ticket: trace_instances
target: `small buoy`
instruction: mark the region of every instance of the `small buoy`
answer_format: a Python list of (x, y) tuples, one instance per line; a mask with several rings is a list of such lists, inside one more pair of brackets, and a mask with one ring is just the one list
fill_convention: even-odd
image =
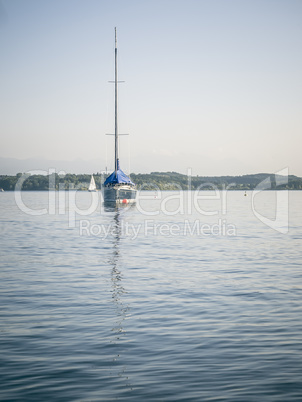
[(122, 202), (123, 204), (127, 204), (128, 202), (128, 200), (127, 199), (123, 199)]

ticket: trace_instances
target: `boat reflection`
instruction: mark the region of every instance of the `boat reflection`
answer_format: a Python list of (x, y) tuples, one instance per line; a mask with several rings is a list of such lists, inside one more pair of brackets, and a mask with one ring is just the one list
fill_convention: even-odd
[[(126, 374), (126, 366), (123, 364), (124, 340), (126, 336), (125, 323), (126, 318), (130, 315), (130, 309), (128, 305), (124, 300), (124, 297), (127, 292), (123, 286), (122, 259), (120, 251), (121, 231), (121, 210), (116, 209), (113, 216), (114, 236), (112, 250), (112, 256), (109, 261), (111, 268), (111, 289), (112, 299), (115, 309), (115, 324), (111, 331), (113, 335), (110, 342), (111, 344), (115, 345), (115, 352), (113, 360), (115, 362), (114, 366), (117, 370), (116, 374), (118, 377), (122, 377), (129, 381), (129, 379)], [(131, 388), (130, 384), (126, 385)]]
[(136, 207), (136, 205), (135, 203), (123, 204), (118, 204), (115, 202), (105, 201), (103, 202), (104, 212), (113, 212), (121, 214), (121, 212), (125, 212), (125, 211)]
[(120, 219), (120, 213), (119, 209), (115, 211), (113, 220), (114, 224), (114, 230), (113, 251), (112, 256), (110, 260), (111, 269), (112, 299), (114, 303), (116, 311), (116, 318), (117, 316), (116, 326), (111, 330), (116, 334), (116, 339), (120, 339), (120, 336), (125, 333), (123, 327), (123, 322), (128, 314), (129, 312), (129, 306), (125, 304), (124, 305), (123, 296), (126, 292), (122, 282), (123, 278), (123, 275), (120, 268), (122, 264), (120, 252), (121, 226)]

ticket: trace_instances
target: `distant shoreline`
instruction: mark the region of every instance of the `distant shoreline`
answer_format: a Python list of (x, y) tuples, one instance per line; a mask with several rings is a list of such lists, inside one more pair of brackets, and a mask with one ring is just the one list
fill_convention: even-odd
[[(245, 191), (258, 190), (302, 190), (302, 178), (292, 175), (287, 176), (265, 173), (237, 176), (189, 176), (175, 172), (153, 172), (149, 174), (131, 174), (131, 179), (137, 186), (139, 190), (159, 190), (163, 191), (176, 190), (220, 190)], [(14, 176), (0, 175), (0, 191), (12, 191), (16, 190), (29, 191), (87, 191), (91, 176), (90, 174), (66, 174), (60, 177), (56, 172), (49, 175), (28, 175), (20, 173)], [(98, 190), (100, 190), (107, 175), (96, 173), (94, 176), (96, 184)]]

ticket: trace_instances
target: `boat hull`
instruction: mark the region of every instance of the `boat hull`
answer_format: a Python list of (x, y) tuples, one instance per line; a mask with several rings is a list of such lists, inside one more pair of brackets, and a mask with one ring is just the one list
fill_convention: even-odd
[(103, 194), (104, 202), (107, 203), (111, 203), (122, 204), (135, 203), (136, 201), (137, 191), (136, 189), (122, 188), (106, 188), (106, 186), (103, 190)]

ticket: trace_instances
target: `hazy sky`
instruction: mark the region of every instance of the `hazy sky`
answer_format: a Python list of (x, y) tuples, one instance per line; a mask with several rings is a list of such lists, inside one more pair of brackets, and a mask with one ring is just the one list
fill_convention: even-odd
[(113, 167), (113, 138), (104, 134), (114, 131), (113, 105), (113, 85), (107, 82), (114, 78), (114, 26), (118, 31), (119, 63), (119, 79), (127, 81), (120, 85), (119, 102), (119, 122), (120, 132), (132, 134), (121, 138), (121, 163), (127, 171), (131, 149), (131, 170), (135, 172), (166, 171), (185, 172), (187, 167), (191, 167), (196, 175), (217, 175), (274, 172), (288, 166), (291, 174), (302, 176), (301, 150), (302, 138), (302, 0), (36, 0), (0, 0), (0, 127), (1, 141), (0, 156), (24, 159), (37, 157), (54, 160), (97, 159), (101, 170), (106, 167), (106, 153), (108, 167)]

